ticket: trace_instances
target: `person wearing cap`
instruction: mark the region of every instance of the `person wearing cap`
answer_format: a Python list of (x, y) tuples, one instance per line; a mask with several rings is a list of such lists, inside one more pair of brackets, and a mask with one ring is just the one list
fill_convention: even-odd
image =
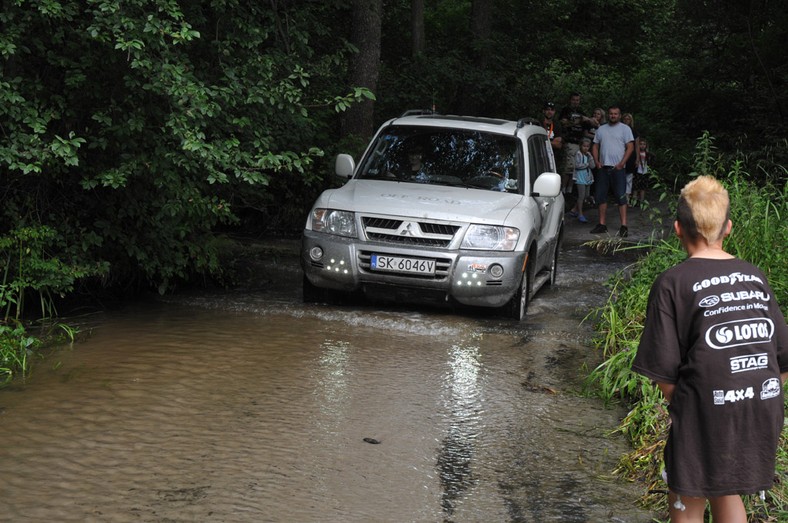
[(556, 110), (554, 102), (546, 101), (543, 106), (543, 116), (540, 122), (547, 132), (552, 145), (554, 155), (557, 169), (561, 169), (563, 156), (562, 152), (563, 146), (563, 131), (560, 122), (555, 118)]

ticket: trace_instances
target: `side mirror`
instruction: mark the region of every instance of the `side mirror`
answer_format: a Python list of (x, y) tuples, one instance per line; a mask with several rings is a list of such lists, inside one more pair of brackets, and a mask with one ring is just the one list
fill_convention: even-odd
[(531, 196), (540, 197), (555, 197), (559, 195), (561, 191), (561, 177), (558, 173), (544, 172), (536, 180), (532, 188)]
[(335, 160), (335, 172), (337, 176), (344, 178), (348, 178), (352, 177), (355, 167), (355, 163), (351, 155), (345, 154), (338, 154)]

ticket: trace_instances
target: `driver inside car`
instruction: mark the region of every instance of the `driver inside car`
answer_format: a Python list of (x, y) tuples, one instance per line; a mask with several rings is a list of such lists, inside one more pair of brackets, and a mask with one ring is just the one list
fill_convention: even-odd
[(424, 156), (425, 150), (423, 145), (419, 144), (414, 144), (407, 150), (405, 162), (398, 162), (398, 169), (387, 171), (387, 177), (400, 179), (426, 181), (427, 177), (424, 164)]

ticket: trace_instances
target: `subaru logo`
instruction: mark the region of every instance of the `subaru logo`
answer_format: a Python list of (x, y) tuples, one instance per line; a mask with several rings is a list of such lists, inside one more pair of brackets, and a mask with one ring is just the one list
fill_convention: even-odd
[(704, 298), (699, 302), (699, 306), (705, 308), (712, 307), (716, 305), (720, 302), (720, 298), (715, 295), (711, 295), (713, 296), (708, 296)]

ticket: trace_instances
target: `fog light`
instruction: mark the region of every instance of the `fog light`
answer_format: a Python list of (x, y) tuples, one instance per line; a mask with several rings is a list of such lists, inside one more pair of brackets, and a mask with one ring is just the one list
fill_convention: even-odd
[(489, 272), (492, 277), (497, 279), (502, 277), (504, 272), (504, 270), (502, 266), (498, 264), (494, 264), (489, 267)]
[(324, 253), (321, 247), (317, 246), (310, 248), (309, 254), (310, 258), (314, 261), (318, 261), (322, 259)]

